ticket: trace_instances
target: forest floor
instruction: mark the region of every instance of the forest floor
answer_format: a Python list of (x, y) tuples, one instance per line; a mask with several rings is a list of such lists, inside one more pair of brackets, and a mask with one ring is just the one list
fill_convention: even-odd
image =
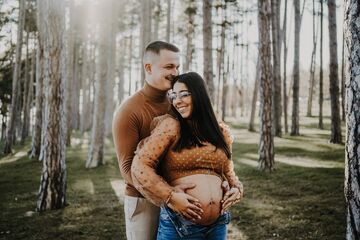
[[(228, 228), (228, 239), (267, 240), (302, 239), (331, 240), (344, 239), (345, 229), (345, 202), (343, 194), (344, 174), (344, 144), (329, 144), (330, 128), (330, 118), (324, 118), (325, 130), (317, 130), (317, 118), (309, 118), (301, 117), (301, 136), (295, 137), (284, 134), (282, 138), (275, 138), (275, 155), (276, 169), (272, 174), (261, 172), (257, 168), (259, 133), (255, 132), (248, 132), (245, 120), (238, 122), (230, 120), (235, 138), (233, 153), (236, 173), (245, 186), (245, 196), (242, 202), (232, 208), (232, 221)], [(124, 184), (119, 171), (112, 140), (106, 139), (105, 164), (95, 169), (85, 169), (85, 163), (88, 153), (88, 137), (75, 134), (71, 148), (67, 149), (67, 205), (64, 209), (39, 213), (35, 212), (37, 194), (39, 187), (42, 164), (27, 157), (26, 153), (30, 146), (29, 140), (24, 146), (16, 146), (13, 156), (0, 157), (0, 239), (125, 239), (125, 228), (123, 210), (123, 192)], [(0, 141), (0, 151), (4, 143)]]

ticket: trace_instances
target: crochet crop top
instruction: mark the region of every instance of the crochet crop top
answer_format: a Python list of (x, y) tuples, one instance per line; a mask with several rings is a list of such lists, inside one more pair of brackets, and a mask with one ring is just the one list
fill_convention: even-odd
[[(152, 121), (152, 127), (155, 127), (148, 138), (143, 139), (139, 144), (132, 165), (132, 177), (134, 185), (144, 196), (156, 205), (161, 206), (166, 200), (173, 190), (169, 183), (176, 179), (187, 176), (197, 174), (206, 174), (219, 176), (222, 179), (228, 181), (230, 186), (240, 188), (240, 183), (234, 172), (232, 160), (227, 158), (225, 152), (221, 149), (217, 149), (212, 144), (206, 143), (202, 143), (206, 146), (198, 147), (193, 147), (189, 149), (183, 149), (179, 152), (175, 152), (172, 148), (177, 141), (180, 133), (180, 126), (179, 121), (167, 114), (156, 118)], [(223, 123), (219, 123), (226, 142), (229, 145), (230, 149), (233, 141), (229, 127)], [(155, 173), (159, 163), (161, 167), (162, 177)]]

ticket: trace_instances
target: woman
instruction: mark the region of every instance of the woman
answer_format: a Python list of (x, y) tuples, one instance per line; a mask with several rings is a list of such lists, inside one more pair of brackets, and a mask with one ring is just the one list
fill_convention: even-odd
[[(197, 73), (191, 72), (176, 76), (172, 84), (172, 91), (169, 95), (171, 106), (171, 113), (154, 119), (153, 123), (155, 127), (150, 136), (140, 143), (132, 164), (132, 179), (136, 188), (147, 198), (155, 204), (161, 207), (158, 234), (158, 239), (226, 239), (226, 224), (230, 221), (229, 213), (224, 210), (239, 201), (243, 191), (243, 187), (234, 173), (231, 152), (232, 139), (228, 127), (223, 123), (217, 122), (204, 81)], [(195, 187), (184, 192), (178, 191), (172, 186), (195, 183)], [(230, 186), (229, 195), (224, 198), (221, 184), (223, 180), (227, 180)], [(160, 169), (162, 177), (157, 174), (158, 164)]]

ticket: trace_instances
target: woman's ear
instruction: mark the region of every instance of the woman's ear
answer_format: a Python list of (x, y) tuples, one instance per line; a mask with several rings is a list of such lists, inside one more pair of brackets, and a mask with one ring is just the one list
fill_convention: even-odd
[(144, 68), (145, 72), (147, 72), (149, 74), (153, 73), (152, 72), (152, 67), (150, 63), (146, 63), (145, 65), (144, 63)]

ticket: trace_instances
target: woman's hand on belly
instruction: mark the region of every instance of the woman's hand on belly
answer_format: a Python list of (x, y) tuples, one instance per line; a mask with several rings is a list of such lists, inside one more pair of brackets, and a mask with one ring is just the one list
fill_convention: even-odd
[(188, 194), (198, 199), (200, 203), (203, 210), (202, 214), (201, 219), (189, 219), (196, 223), (203, 225), (208, 225), (216, 221), (220, 213), (221, 209), (221, 200), (223, 196), (223, 192), (221, 186), (222, 182), (220, 178), (214, 175), (201, 174), (197, 174), (180, 178), (173, 181), (170, 185), (176, 186), (180, 184), (193, 183), (197, 185), (193, 188), (185, 190)]
[(170, 197), (169, 201), (167, 205), (173, 210), (181, 214), (188, 219), (194, 221), (197, 219), (201, 219), (201, 216), (203, 212), (199, 200), (187, 193), (174, 191)]

